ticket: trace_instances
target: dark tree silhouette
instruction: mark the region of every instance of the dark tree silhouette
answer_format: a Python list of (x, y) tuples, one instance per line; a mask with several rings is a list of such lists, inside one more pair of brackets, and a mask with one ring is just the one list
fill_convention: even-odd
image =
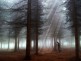
[[(31, 33), (35, 36), (34, 39), (34, 43), (35, 41), (34, 46), (34, 47), (36, 51), (35, 54), (38, 55), (38, 38), (40, 37), (38, 37), (41, 33), (42, 30), (41, 27), (43, 25), (43, 21), (41, 20), (42, 12), (42, 6), (39, 0), (33, 0), (32, 3), (33, 6), (31, 7), (33, 8), (32, 13), (33, 14), (32, 17), (32, 29), (34, 32), (35, 33)], [(34, 5), (34, 9), (33, 7)]]
[(70, 21), (72, 30), (74, 34), (75, 38), (75, 48), (76, 60), (78, 61), (79, 57), (79, 49), (80, 45), (79, 47), (80, 43), (79, 45), (80, 39), (79, 41), (80, 31), (80, 27), (81, 23), (80, 18), (80, 3), (81, 1), (79, 0), (69, 0), (67, 7), (69, 11), (68, 12), (69, 17), (67, 17), (67, 20)]
[(27, 35), (26, 42), (27, 40), (26, 45), (26, 54), (25, 59), (30, 60), (31, 59), (30, 55), (31, 43), (31, 0), (28, 0), (28, 4), (27, 17)]

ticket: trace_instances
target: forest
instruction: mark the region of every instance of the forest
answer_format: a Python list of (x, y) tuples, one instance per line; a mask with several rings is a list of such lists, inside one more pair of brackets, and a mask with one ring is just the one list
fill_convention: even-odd
[(81, 1), (79, 0), (0, 0), (0, 61), (34, 61), (81, 61), (81, 33), (81, 17), (80, 19), (81, 11)]

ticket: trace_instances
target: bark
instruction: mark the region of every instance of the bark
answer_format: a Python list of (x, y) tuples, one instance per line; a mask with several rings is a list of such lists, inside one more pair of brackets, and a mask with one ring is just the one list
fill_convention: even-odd
[(8, 46), (8, 51), (9, 49), (9, 45), (10, 47), (9, 43), (10, 45), (10, 39), (9, 37)]
[(38, 55), (38, 29), (36, 32), (36, 55)]
[(15, 34), (15, 52), (17, 52), (17, 36)]
[(76, 53), (75, 52), (76, 55), (77, 60), (79, 57), (79, 39), (78, 30), (79, 29), (75, 28), (75, 51)]
[(75, 37), (75, 51), (77, 61), (79, 58), (79, 30), (77, 17), (77, 10), (76, 3), (75, 5), (76, 0), (73, 0), (73, 7), (74, 5), (73, 9), (74, 8), (72, 16), (73, 16), (74, 24), (74, 29), (75, 33), (74, 31)]
[(10, 38), (10, 28), (9, 31), (9, 37), (8, 46), (8, 50), (9, 50)]
[(54, 38), (52, 37), (51, 43), (52, 45), (52, 49), (54, 45)]
[(28, 6), (27, 19), (27, 31), (26, 44), (26, 51), (25, 60), (30, 60), (31, 58), (30, 54), (31, 46), (31, 0), (28, 0)]
[(57, 49), (57, 40), (55, 36), (54, 38), (54, 51), (58, 50)]
[(36, 40), (34, 38), (34, 43), (33, 50), (34, 54), (36, 50)]
[(36, 17), (36, 53), (34, 54), (38, 55), (38, 19), (39, 21), (38, 16), (38, 0), (37, 0), (36, 5), (37, 3), (37, 7), (36, 12), (37, 10)]
[(17, 50), (19, 50), (19, 36), (18, 39)]
[(19, 32), (16, 27), (15, 29), (15, 50), (13, 51), (17, 52), (18, 50), (18, 38), (19, 34), (18, 36)]
[(59, 52), (61, 52), (61, 41), (59, 36), (59, 44), (60, 44), (59, 48)]

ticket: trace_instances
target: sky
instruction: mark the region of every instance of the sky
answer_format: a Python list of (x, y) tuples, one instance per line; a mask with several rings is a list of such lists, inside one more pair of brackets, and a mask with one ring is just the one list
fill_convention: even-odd
[(9, 4), (14, 3), (18, 0), (3, 0), (6, 2), (11, 3)]
[(5, 8), (9, 8), (13, 6), (14, 4), (19, 2), (21, 0), (0, 0), (0, 4), (3, 5), (1, 7)]

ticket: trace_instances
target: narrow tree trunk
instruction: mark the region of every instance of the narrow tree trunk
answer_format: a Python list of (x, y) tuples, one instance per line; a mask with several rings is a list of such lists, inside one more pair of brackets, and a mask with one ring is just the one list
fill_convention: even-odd
[(19, 52), (19, 36), (18, 38), (17, 42), (18, 40), (17, 45), (17, 49)]
[(13, 51), (17, 52), (17, 46), (18, 48), (17, 44), (18, 46), (18, 40), (17, 40), (19, 32), (16, 27), (15, 30), (15, 50)]
[(9, 45), (10, 47), (9, 43), (10, 45), (10, 39), (9, 37), (8, 44), (8, 51), (9, 49)]
[(2, 48), (2, 40), (1, 42), (1, 50)]
[(75, 28), (75, 47), (76, 51), (75, 49), (76, 53), (76, 59), (80, 58), (79, 57), (79, 39), (78, 30), (79, 29)]
[(52, 47), (54, 51), (54, 37), (52, 37), (52, 42), (53, 40)]
[(17, 36), (15, 36), (15, 52), (17, 52)]
[(54, 38), (54, 51), (58, 50), (57, 49), (57, 41), (55, 36)]
[(36, 22), (36, 53), (34, 54), (38, 55), (38, 19)]
[(30, 54), (31, 46), (31, 0), (28, 0), (28, 6), (27, 19), (27, 31), (26, 44), (26, 51), (25, 60), (30, 60), (31, 58)]
[(34, 37), (34, 42), (33, 51), (35, 54), (36, 48), (36, 39)]
[(37, 7), (36, 12), (37, 10), (36, 17), (36, 55), (38, 55), (38, 19), (39, 21), (38, 16), (39, 18), (38, 13), (38, 0), (36, 2)]
[(74, 31), (75, 37), (75, 48), (76, 60), (80, 59), (79, 58), (79, 30), (77, 18), (77, 9), (76, 4), (76, 0), (73, 0), (73, 12), (72, 16), (73, 14), (74, 25), (74, 29), (75, 33)]
[(10, 28), (9, 30), (9, 38), (8, 45), (8, 49), (9, 51), (9, 47), (10, 45), (9, 46), (10, 42)]
[(60, 43), (59, 48), (59, 52), (61, 52), (61, 41), (59, 36), (59, 45)]
[(38, 29), (36, 29), (36, 55), (38, 55)]

